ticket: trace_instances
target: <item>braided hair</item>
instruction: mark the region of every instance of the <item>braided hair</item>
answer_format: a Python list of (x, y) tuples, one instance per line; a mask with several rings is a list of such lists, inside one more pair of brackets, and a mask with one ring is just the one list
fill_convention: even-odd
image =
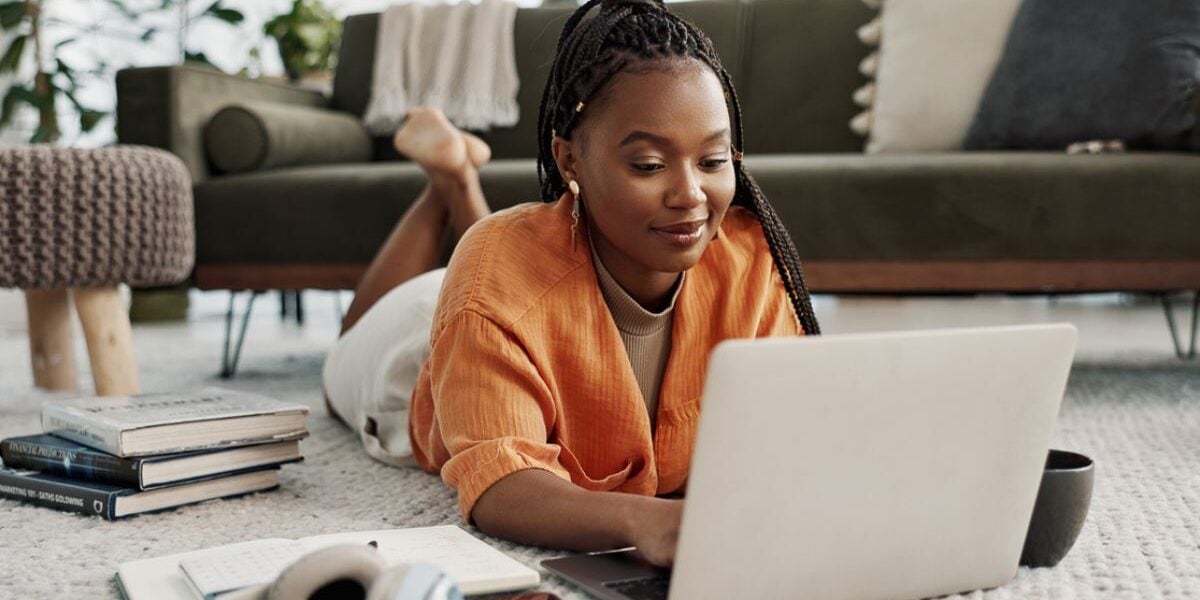
[[(589, 0), (567, 19), (558, 41), (557, 51), (539, 108), (538, 131), (538, 172), (541, 197), (544, 202), (553, 202), (564, 193), (566, 186), (553, 158), (552, 138), (556, 136), (569, 140), (584, 102), (594, 99), (608, 81), (617, 73), (650, 63), (675, 59), (695, 59), (709, 66), (721, 81), (732, 115), (736, 188), (732, 205), (744, 207), (756, 215), (763, 228), (772, 257), (801, 326), (806, 334), (817, 335), (820, 331), (802, 273), (796, 248), (780, 218), (742, 163), (743, 136), (741, 110), (730, 76), (721, 64), (711, 40), (694, 25), (667, 10), (661, 0)], [(584, 18), (598, 5), (600, 10), (585, 23)]]

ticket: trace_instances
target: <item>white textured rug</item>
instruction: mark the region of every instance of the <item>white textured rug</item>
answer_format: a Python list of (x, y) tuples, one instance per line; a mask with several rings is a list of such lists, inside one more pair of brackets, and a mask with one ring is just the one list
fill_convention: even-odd
[[(187, 324), (136, 327), (135, 338), (144, 387), (149, 391), (217, 383), (307, 403), (315, 410), (308, 423), (313, 435), (303, 445), (306, 462), (284, 468), (280, 490), (113, 522), (0, 500), (0, 598), (95, 598), (119, 596), (112, 577), (119, 562), (263, 537), (297, 537), (339, 531), (463, 523), (455, 513), (453, 493), (435, 476), (383, 466), (367, 458), (350, 432), (325, 416), (320, 406), (319, 369), (332, 330), (330, 325), (284, 326), (269, 314), (258, 314), (252, 324), (239, 377), (227, 385), (214, 378), (220, 354), (221, 318), (211, 313)], [(1097, 462), (1096, 487), (1089, 519), (1072, 553), (1056, 569), (1021, 570), (1015, 581), (999, 589), (965, 596), (978, 599), (1003, 599), (1178, 598), (1200, 595), (1200, 362), (1178, 363), (1167, 355), (1080, 359), (1073, 370), (1054, 446), (1090, 454)], [(45, 396), (31, 391), (24, 333), (0, 332), (0, 436), (38, 432), (37, 404)], [(535, 569), (539, 560), (558, 553), (488, 540)], [(541, 588), (568, 598), (583, 598), (577, 590), (547, 575)]]

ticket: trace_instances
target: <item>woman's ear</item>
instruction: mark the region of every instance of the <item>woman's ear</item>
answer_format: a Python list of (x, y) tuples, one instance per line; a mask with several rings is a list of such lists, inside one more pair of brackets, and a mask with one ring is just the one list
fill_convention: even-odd
[(552, 153), (559, 172), (565, 182), (578, 179), (577, 167), (578, 161), (578, 155), (575, 142), (561, 138), (556, 135), (552, 140)]

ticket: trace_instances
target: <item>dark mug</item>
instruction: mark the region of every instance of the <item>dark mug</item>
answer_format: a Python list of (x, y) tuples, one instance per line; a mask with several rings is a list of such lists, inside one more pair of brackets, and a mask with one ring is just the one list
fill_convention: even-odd
[(1023, 566), (1034, 567), (1053, 567), (1065, 557), (1078, 537), (1088, 512), (1094, 481), (1094, 462), (1088, 457), (1080, 454), (1059, 450), (1050, 449), (1019, 563)]

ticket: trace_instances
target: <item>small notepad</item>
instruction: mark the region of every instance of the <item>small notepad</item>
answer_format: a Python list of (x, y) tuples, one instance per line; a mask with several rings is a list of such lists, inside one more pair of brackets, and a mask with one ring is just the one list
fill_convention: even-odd
[(300, 557), (316, 549), (337, 544), (365, 544), (374, 541), (382, 558), (391, 566), (403, 563), (430, 563), (446, 571), (465, 595), (511, 591), (536, 586), (540, 581), (539, 574), (456, 526), (433, 527), (356, 532), (313, 536), (297, 540), (269, 539), (246, 542), (179, 555), (122, 564), (118, 571), (118, 580), (128, 600), (186, 599), (200, 597), (215, 597), (223, 593), (273, 581), (283, 569)]

